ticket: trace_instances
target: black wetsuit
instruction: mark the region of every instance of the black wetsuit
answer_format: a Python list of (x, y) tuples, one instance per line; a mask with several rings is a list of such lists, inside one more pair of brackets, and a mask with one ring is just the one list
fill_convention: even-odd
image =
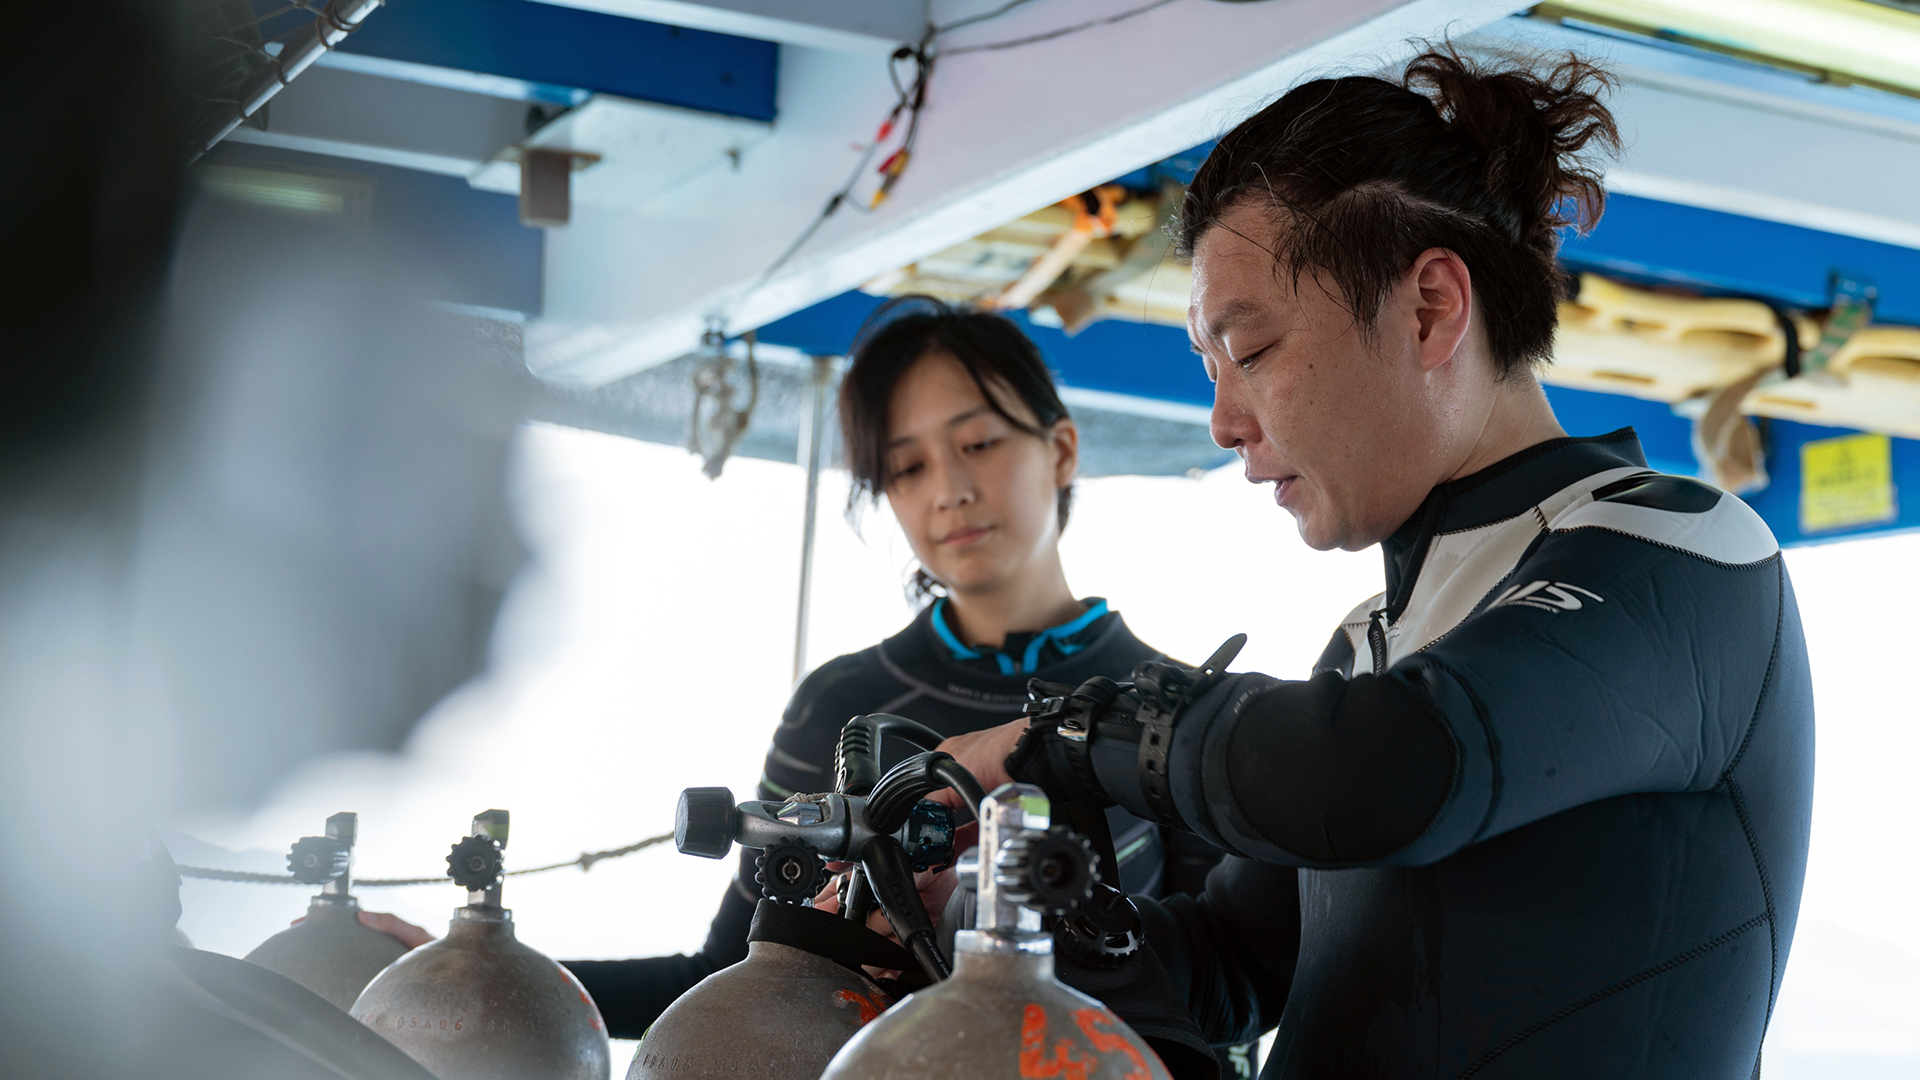
[(1812, 788), (1813, 706), (1803, 635), (1786, 571), (1771, 532), (1743, 502), (1701, 482), (1649, 472), (1631, 430), (1592, 439), (1550, 441), (1436, 490), (1386, 545), (1388, 590), (1350, 615), (1307, 682), (1233, 674), (1179, 714), (1166, 767), (1174, 814), (1153, 814), (1138, 775), (1138, 728), (1109, 723), (1094, 733), (1092, 757), (1099, 788), (1136, 814), (1176, 821), (1231, 852), (1199, 897), (1141, 901), (1153, 946), (1209, 1039), (1227, 1044), (1279, 1025), (1265, 1078), (1752, 1077), (1792, 937), (1805, 866)]
[[(937, 619), (942, 606), (930, 605), (905, 629), (873, 647), (829, 661), (810, 674), (794, 693), (768, 752), (757, 798), (768, 800), (832, 790), (834, 747), (844, 722), (857, 715), (882, 711), (907, 716), (951, 737), (1016, 719), (1027, 701), (1027, 680), (1037, 677), (1056, 683), (1077, 683), (1098, 674), (1123, 679), (1137, 663), (1162, 656), (1131, 633), (1120, 616), (1095, 597), (1086, 616), (1036, 634), (1012, 634), (999, 650), (966, 647)], [(700, 953), (614, 961), (564, 961), (593, 995), (613, 1037), (636, 1039), (669, 1004), (708, 975), (743, 959), (758, 892), (754, 879), (756, 851), (742, 849), (740, 863)], [(1130, 892), (1154, 896), (1199, 890), (1221, 853), (1188, 834), (1162, 829), (1117, 811), (1110, 815), (1120, 866), (1120, 884)], [(882, 767), (890, 767), (913, 749), (896, 742), (882, 748)]]

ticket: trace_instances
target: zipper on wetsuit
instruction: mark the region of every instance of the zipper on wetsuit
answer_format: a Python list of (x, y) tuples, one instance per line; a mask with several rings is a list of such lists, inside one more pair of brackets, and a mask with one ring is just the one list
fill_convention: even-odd
[(1373, 674), (1377, 676), (1385, 674), (1387, 669), (1387, 643), (1386, 626), (1387, 608), (1381, 608), (1370, 612), (1367, 639), (1372, 656)]

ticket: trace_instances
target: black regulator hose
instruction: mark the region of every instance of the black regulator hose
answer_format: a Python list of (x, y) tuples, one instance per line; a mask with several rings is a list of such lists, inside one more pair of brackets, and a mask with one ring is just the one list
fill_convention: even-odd
[(891, 735), (931, 752), (944, 740), (940, 734), (923, 724), (897, 715), (876, 713), (853, 717), (844, 725), (835, 752), (835, 790), (843, 794), (866, 796), (882, 778), (879, 762), (879, 750), (884, 736)]
[(874, 786), (866, 804), (866, 819), (870, 828), (879, 833), (893, 833), (905, 825), (915, 805), (934, 791), (951, 787), (964, 799), (968, 816), (977, 821), (979, 804), (985, 797), (975, 777), (945, 752), (931, 751), (914, 755), (899, 763)]
[(866, 880), (877, 895), (882, 909), (900, 941), (915, 958), (928, 976), (936, 982), (951, 976), (951, 968), (937, 946), (933, 924), (915, 886), (913, 874), (901, 844), (890, 835), (881, 835), (868, 842), (862, 856)]

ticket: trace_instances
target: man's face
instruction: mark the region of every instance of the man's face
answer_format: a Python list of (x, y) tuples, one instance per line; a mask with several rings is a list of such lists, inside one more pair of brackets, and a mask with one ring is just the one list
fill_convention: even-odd
[(1241, 454), (1249, 482), (1274, 484), (1275, 501), (1295, 517), (1303, 539), (1313, 548), (1359, 550), (1386, 537), (1415, 511), (1430, 489), (1444, 474), (1438, 416), (1421, 366), (1417, 325), (1398, 315), (1398, 294), (1390, 292), (1371, 340), (1336, 296), (1304, 273), (1296, 290), (1270, 252), (1276, 227), (1262, 207), (1244, 206), (1231, 211), (1203, 235), (1194, 254), (1194, 286), (1189, 314), (1189, 334), (1216, 388), (1210, 428), (1216, 442)]

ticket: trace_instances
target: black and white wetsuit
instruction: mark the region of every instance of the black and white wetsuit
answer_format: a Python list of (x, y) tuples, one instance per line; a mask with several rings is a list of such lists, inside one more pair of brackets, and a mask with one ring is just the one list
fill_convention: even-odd
[[(1631, 430), (1596, 438), (1552, 440), (1436, 490), (1386, 545), (1388, 591), (1353, 610), (1307, 682), (1233, 674), (1182, 713), (1166, 766), (1177, 822), (1230, 852), (1199, 897), (1142, 902), (1151, 942), (1208, 1038), (1221, 1045), (1279, 1026), (1265, 1077), (1457, 1078), (1635, 1077), (1744, 1078), (1753, 1075), (1795, 926), (1809, 833), (1814, 731), (1809, 669), (1796, 605), (1775, 538), (1746, 504), (1705, 484), (1649, 471)], [(1091, 751), (1100, 787), (1133, 813), (1153, 818), (1138, 779), (1136, 742), (1104, 725)]]
[[(1012, 633), (999, 649), (963, 644), (942, 618), (944, 600), (927, 606), (907, 628), (873, 647), (829, 661), (810, 674), (795, 691), (768, 751), (756, 798), (769, 800), (832, 790), (834, 749), (843, 724), (854, 716), (881, 711), (906, 716), (951, 736), (1002, 724), (1021, 715), (1030, 678), (1075, 684), (1097, 675), (1123, 679), (1141, 661), (1165, 658), (1130, 632), (1120, 615), (1099, 598), (1091, 598), (1085, 614), (1065, 624), (1034, 633)], [(637, 1039), (668, 1005), (708, 975), (743, 959), (759, 889), (754, 880), (756, 850), (743, 849), (738, 868), (700, 953), (617, 961), (564, 961), (594, 997), (613, 1037)], [(1117, 810), (1110, 814), (1122, 888), (1152, 897), (1199, 890), (1221, 853), (1188, 834), (1162, 829)], [(914, 749), (893, 741), (882, 748), (881, 765), (889, 768)]]

